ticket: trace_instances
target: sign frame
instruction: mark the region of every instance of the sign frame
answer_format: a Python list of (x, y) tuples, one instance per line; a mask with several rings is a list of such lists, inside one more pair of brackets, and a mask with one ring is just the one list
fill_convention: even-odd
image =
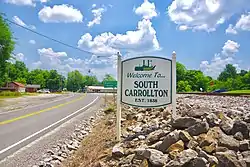
[[(121, 87), (121, 92), (120, 96), (121, 100), (121, 103), (135, 107), (146, 108), (158, 108), (170, 105), (171, 104), (173, 104), (173, 61), (170, 59), (164, 57), (154, 56), (137, 56), (139, 57), (135, 57), (123, 60), (122, 62), (121, 60), (121, 83), (120, 81)], [(123, 88), (123, 72), (124, 62), (125, 62), (138, 59), (143, 59), (143, 58), (147, 59), (148, 58), (161, 59), (165, 61), (169, 61), (170, 63), (170, 77), (171, 75), (170, 80), (170, 85), (171, 89), (170, 94), (170, 102), (165, 104), (151, 106), (147, 106), (131, 104), (124, 102), (122, 97), (123, 95), (122, 96)]]

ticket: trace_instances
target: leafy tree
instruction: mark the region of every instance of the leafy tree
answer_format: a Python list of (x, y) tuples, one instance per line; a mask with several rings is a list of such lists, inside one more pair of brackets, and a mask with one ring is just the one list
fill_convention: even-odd
[(178, 82), (182, 80), (185, 80), (185, 77), (186, 69), (184, 65), (178, 62), (176, 64), (176, 74), (177, 78), (176, 76), (177, 80), (176, 78), (177, 82)]
[(85, 86), (99, 85), (99, 82), (96, 76), (89, 76), (87, 75), (83, 77), (83, 82)]
[(50, 69), (49, 74), (46, 84), (47, 84), (46, 87), (52, 91), (57, 91), (61, 89), (60, 84), (61, 86), (62, 80), (62, 76), (59, 74), (58, 73), (56, 70), (51, 70)]
[(191, 90), (196, 91), (200, 91), (200, 87), (201, 88), (205, 91), (207, 90), (209, 83), (209, 82), (208, 78), (204, 76), (204, 75), (201, 71), (195, 70), (188, 70), (186, 71), (185, 80), (188, 81), (189, 85), (191, 86)]
[(36, 69), (32, 71), (31, 70), (28, 74), (27, 81), (28, 84), (37, 84), (41, 86), (41, 88), (46, 88), (46, 80), (45, 71), (40, 69)]
[(236, 78), (237, 74), (237, 71), (235, 67), (231, 64), (227, 64), (225, 69), (223, 69), (225, 70), (221, 72), (218, 78), (219, 81), (227, 81), (228, 78), (234, 78), (232, 79)]
[(26, 79), (28, 75), (28, 69), (24, 63), (19, 61), (17, 61), (13, 64), (9, 62), (6, 63), (7, 70), (6, 75), (7, 75), (9, 79), (7, 80), (12, 81), (14, 81), (19, 82), (20, 80), (20, 82), (25, 84), (26, 83)]
[(78, 90), (83, 88), (84, 86), (83, 76), (80, 72), (76, 70), (76, 71), (69, 72), (68, 75), (67, 86), (67, 90), (71, 91), (75, 91), (74, 92)]
[(116, 79), (112, 76), (110, 74), (106, 74), (102, 82), (102, 84), (106, 81), (116, 81)]
[(189, 81), (179, 81), (177, 84), (177, 92), (191, 92), (192, 90), (191, 91), (191, 87), (188, 82)]
[(245, 70), (241, 70), (240, 74), (238, 75), (242, 76), (246, 75), (248, 72)]
[(3, 85), (6, 80), (6, 75), (5, 75), (7, 70), (6, 69), (6, 65), (7, 65), (6, 61), (11, 57), (11, 53), (14, 49), (14, 43), (12, 33), (9, 27), (9, 26), (3, 18), (3, 17), (0, 13), (0, 86)]

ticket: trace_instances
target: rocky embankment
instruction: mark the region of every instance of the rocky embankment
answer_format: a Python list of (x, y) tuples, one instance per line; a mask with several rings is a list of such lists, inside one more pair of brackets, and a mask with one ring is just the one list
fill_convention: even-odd
[(112, 152), (112, 156), (103, 158), (96, 166), (103, 167), (119, 166), (124, 167), (159, 167), (163, 166), (168, 167), (204, 167), (208, 166), (213, 167), (250, 167), (250, 98), (242, 97), (225, 97), (185, 95), (178, 98), (177, 102), (178, 104), (177, 111), (178, 117), (171, 121), (171, 108), (147, 109), (125, 107), (123, 110), (123, 138), (121, 143), (114, 146)]

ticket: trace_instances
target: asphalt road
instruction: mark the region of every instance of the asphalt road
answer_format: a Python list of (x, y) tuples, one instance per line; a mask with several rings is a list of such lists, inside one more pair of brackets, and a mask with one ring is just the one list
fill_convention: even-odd
[(62, 124), (90, 107), (96, 103), (101, 98), (96, 94), (77, 94), (72, 97), (58, 101), (50, 103), (43, 104), (25, 109), (20, 110), (13, 112), (8, 113), (0, 114), (0, 161), (33, 141), (49, 132)]

